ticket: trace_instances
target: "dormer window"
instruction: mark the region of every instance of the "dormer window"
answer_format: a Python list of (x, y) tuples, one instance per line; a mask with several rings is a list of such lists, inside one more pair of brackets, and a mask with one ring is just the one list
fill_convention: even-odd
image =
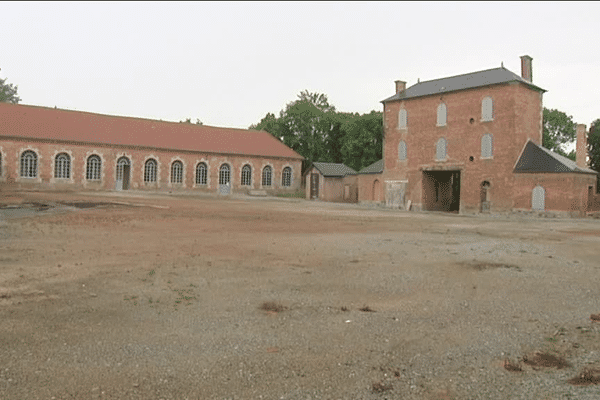
[(492, 121), (493, 119), (493, 102), (492, 98), (488, 96), (483, 99), (482, 104), (482, 118), (481, 116), (482, 121)]
[(437, 112), (437, 126), (446, 126), (447, 122), (447, 109), (445, 104), (443, 103), (442, 103), (438, 105)]
[(400, 109), (398, 115), (398, 129), (407, 129), (407, 113), (406, 109)]

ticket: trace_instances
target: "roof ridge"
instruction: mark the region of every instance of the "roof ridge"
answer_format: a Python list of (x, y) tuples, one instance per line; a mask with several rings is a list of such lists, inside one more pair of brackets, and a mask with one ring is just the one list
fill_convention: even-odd
[(62, 111), (81, 114), (85, 114), (110, 118), (120, 118), (133, 120), (137, 120), (178, 125), (180, 124), (187, 124), (185, 126), (192, 126), (198, 128), (208, 128), (223, 129), (243, 131), (265, 132), (267, 131), (253, 129), (229, 127), (225, 127), (202, 124), (201, 125), (192, 123), (188, 124), (184, 122), (169, 121), (160, 119), (154, 119), (150, 118), (120, 115), (114, 115), (88, 111), (84, 111), (45, 106), (25, 104), (17, 104), (3, 103), (5, 104), (13, 106), (43, 109), (50, 111)]
[(442, 78), (438, 78), (430, 80), (424, 81), (420, 81), (414, 85), (410, 86), (412, 87), (420, 84), (433, 82), (441, 80), (455, 78), (474, 74), (496, 70), (505, 70), (515, 75), (515, 76), (519, 76), (518, 75), (504, 67), (496, 67), (498, 68), (493, 68), (482, 70), (466, 73), (451, 76), (447, 76)]

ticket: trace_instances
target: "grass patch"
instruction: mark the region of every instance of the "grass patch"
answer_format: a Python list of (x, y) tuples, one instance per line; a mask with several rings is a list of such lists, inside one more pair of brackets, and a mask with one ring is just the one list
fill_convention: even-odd
[(390, 391), (394, 388), (391, 384), (384, 384), (384, 383), (380, 381), (372, 384), (372, 391), (375, 393), (382, 393)]
[(306, 196), (305, 192), (301, 191), (303, 192), (284, 193), (280, 193), (276, 194), (277, 197), (290, 198), (300, 198), (304, 199)]
[(371, 308), (367, 305), (366, 305), (359, 309), (359, 310), (363, 312), (376, 312), (375, 310)]
[(260, 309), (264, 311), (276, 312), (280, 312), (285, 310), (288, 308), (284, 306), (277, 302), (271, 301), (266, 301), (261, 304), (259, 308)]

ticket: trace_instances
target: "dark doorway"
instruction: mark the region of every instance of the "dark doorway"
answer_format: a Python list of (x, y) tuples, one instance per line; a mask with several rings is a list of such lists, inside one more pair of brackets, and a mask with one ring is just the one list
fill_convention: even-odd
[(130, 172), (131, 164), (129, 159), (124, 156), (117, 161), (116, 176), (116, 190), (129, 190)]
[(318, 198), (319, 194), (319, 174), (315, 173), (311, 173), (311, 189), (310, 198), (313, 199)]
[(484, 213), (488, 213), (490, 210), (490, 183), (487, 181), (483, 181), (481, 184), (480, 191), (480, 195), (481, 205), (480, 212)]
[(425, 210), (434, 211), (459, 212), (460, 206), (460, 171), (423, 171), (423, 205)]

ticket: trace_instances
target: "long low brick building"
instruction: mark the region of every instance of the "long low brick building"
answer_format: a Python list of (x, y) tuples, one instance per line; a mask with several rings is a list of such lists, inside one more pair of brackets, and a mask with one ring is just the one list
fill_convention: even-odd
[(303, 157), (266, 132), (260, 131), (226, 128), (107, 115), (42, 107), (0, 103), (0, 187), (11, 188), (114, 190), (186, 190), (227, 194), (261, 190), (271, 194), (298, 191), (301, 187), (301, 166)]

